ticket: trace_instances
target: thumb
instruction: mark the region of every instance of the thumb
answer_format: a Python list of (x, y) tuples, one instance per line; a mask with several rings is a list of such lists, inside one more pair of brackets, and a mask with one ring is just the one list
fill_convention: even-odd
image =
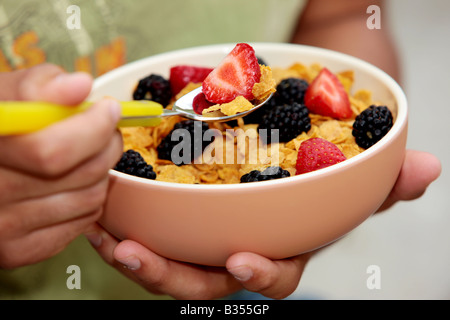
[(70, 105), (80, 104), (89, 95), (92, 85), (93, 79), (89, 74), (81, 72), (68, 73), (56, 65), (46, 63), (24, 70), (10, 72), (0, 73), (0, 86), (3, 90), (0, 91), (0, 100), (38, 100)]
[(275, 299), (280, 299), (285, 298), (294, 292), (298, 285), (306, 265), (313, 253), (306, 253), (292, 258), (280, 260), (271, 260), (257, 254), (246, 252), (240, 252), (229, 257), (226, 263), (226, 268), (241, 284), (244, 288), (250, 291), (259, 293), (267, 297)]

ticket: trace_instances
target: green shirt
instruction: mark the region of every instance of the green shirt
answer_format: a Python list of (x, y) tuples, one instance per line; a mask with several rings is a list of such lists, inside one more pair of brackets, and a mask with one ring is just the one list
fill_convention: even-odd
[[(40, 0), (2, 0), (0, 4), (0, 72), (30, 67), (43, 62), (50, 62), (63, 66), (67, 71), (83, 70), (98, 76), (112, 69), (131, 61), (162, 52), (194, 46), (222, 43), (253, 42), (289, 42), (305, 0), (139, 0), (125, 1), (121, 0)], [(80, 236), (59, 254), (40, 263), (11, 270), (0, 270), (0, 299), (151, 299), (168, 297), (152, 295), (108, 265), (102, 260), (84, 237)], [(67, 282), (72, 273), (68, 267), (73, 265), (78, 266), (81, 287), (71, 289)]]

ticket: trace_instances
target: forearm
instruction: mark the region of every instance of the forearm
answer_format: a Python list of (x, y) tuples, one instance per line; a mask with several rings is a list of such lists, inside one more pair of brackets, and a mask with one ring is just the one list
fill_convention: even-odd
[(396, 80), (400, 82), (400, 70), (396, 48), (389, 33), (386, 19), (383, 15), (384, 10), (381, 1), (369, 1), (378, 5), (381, 9), (382, 24), (380, 29), (369, 29), (367, 26), (367, 20), (371, 15), (366, 13), (366, 8), (370, 5), (368, 1), (361, 1), (350, 3), (346, 0), (339, 1), (333, 0), (332, 3), (328, 0), (313, 0), (307, 7), (302, 15), (295, 33), (291, 42), (326, 48), (349, 54), (358, 57), (375, 65), (387, 72)]

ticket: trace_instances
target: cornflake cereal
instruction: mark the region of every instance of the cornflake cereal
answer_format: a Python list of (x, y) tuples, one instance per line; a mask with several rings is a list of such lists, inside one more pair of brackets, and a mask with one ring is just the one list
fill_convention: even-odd
[[(311, 128), (307, 133), (303, 133), (286, 143), (274, 143), (268, 146), (261, 142), (257, 129), (258, 125), (245, 123), (245, 118), (241, 118), (235, 123), (212, 123), (208, 126), (215, 132), (215, 139), (204, 151), (201, 159), (195, 159), (194, 163), (178, 166), (167, 160), (158, 159), (157, 148), (162, 139), (170, 133), (176, 122), (187, 120), (178, 116), (164, 118), (159, 126), (146, 128), (140, 127), (121, 128), (124, 144), (124, 151), (131, 149), (138, 151), (148, 163), (152, 165), (157, 176), (155, 180), (194, 184), (222, 184), (239, 183), (241, 176), (253, 170), (262, 170), (270, 166), (279, 166), (294, 176), (298, 150), (302, 141), (316, 137), (325, 139), (335, 144), (343, 153), (347, 159), (352, 158), (365, 150), (357, 145), (352, 134), (352, 126), (354, 118), (346, 120), (338, 120), (328, 117), (310, 113), (311, 123)], [(270, 93), (272, 85), (266, 80), (272, 78), (276, 85), (285, 78), (294, 77), (302, 78), (309, 83), (315, 78), (322, 68), (318, 63), (307, 66), (300, 63), (296, 63), (288, 68), (272, 68), (270, 76), (269, 72), (270, 68), (262, 68), (264, 81), (253, 89), (260, 93), (259, 98)], [(371, 92), (367, 90), (360, 90), (351, 95), (350, 92), (354, 79), (353, 71), (343, 71), (336, 74), (349, 95), (352, 110), (356, 116), (373, 103)], [(191, 83), (177, 95), (174, 100), (201, 85)], [(231, 112), (242, 112), (225, 105)]]

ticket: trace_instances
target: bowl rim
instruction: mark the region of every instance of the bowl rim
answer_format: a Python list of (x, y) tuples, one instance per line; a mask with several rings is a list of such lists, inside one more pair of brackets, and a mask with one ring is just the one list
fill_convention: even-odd
[[(318, 58), (325, 57), (341, 61), (345, 64), (351, 65), (381, 81), (389, 88), (397, 103), (397, 116), (393, 126), (387, 134), (378, 142), (363, 152), (349, 159), (331, 166), (314, 171), (281, 179), (268, 180), (261, 183), (206, 184), (190, 184), (152, 180), (133, 176), (112, 169), (108, 172), (113, 176), (117, 178), (150, 186), (155, 186), (163, 188), (173, 188), (183, 190), (207, 190), (211, 191), (242, 190), (274, 186), (281, 184), (286, 185), (292, 183), (306, 182), (351, 167), (356, 162), (361, 162), (377, 153), (402, 132), (407, 123), (408, 106), (405, 94), (400, 86), (392, 77), (382, 70), (375, 66), (359, 58), (346, 54), (332, 50), (299, 44), (285, 43), (255, 42), (248, 43), (259, 50), (272, 50), (277, 49), (289, 51), (299, 51), (314, 53)], [(225, 54), (234, 47), (237, 43), (222, 43), (224, 44), (205, 45), (175, 50), (146, 57), (124, 65), (105, 74), (97, 78), (94, 82), (93, 91), (104, 83), (109, 81), (112, 76), (116, 77), (123, 73), (127, 73), (134, 69), (139, 68), (141, 64), (146, 63), (150, 60), (168, 59), (174, 57), (186, 54), (192, 55), (198, 52), (203, 54), (207, 51), (223, 51)]]

